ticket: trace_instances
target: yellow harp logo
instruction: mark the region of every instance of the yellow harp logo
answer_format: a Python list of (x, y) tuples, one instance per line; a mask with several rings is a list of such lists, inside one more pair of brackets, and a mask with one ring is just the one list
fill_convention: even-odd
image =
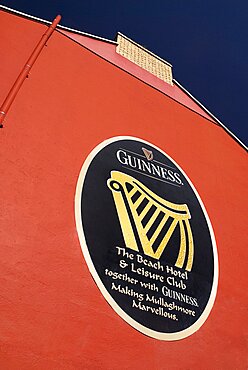
[(193, 237), (189, 221), (191, 217), (187, 204), (175, 204), (164, 199), (158, 196), (139, 181), (130, 176), (118, 171), (111, 171), (111, 179), (108, 179), (107, 184), (112, 193), (126, 246), (131, 249), (138, 251), (140, 245), (145, 254), (156, 259), (160, 258), (168, 243), (175, 229), (179, 224), (180, 236), (180, 244), (179, 251), (175, 265), (176, 267), (183, 268), (187, 254), (186, 270), (191, 271), (193, 263), (194, 249)]

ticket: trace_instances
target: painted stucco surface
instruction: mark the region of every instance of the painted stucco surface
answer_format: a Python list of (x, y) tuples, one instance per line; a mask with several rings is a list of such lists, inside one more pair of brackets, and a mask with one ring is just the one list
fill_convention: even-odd
[[(218, 126), (84, 48), (59, 32), (55, 32), (35, 64), (29, 78), (25, 81), (12, 106), (0, 132), (1, 213), (0, 248), (1, 273), (0, 368), (5, 369), (223, 369), (243, 369), (247, 367), (246, 327), (247, 285), (246, 271), (247, 249), (245, 211), (247, 207), (247, 159), (245, 151)], [(135, 136), (155, 144), (176, 160), (188, 175), (202, 198), (212, 223), (217, 241), (220, 273), (216, 302), (208, 319), (201, 329), (193, 335), (181, 341), (165, 342), (146, 337), (125, 323), (109, 306), (94, 283), (81, 252), (74, 219), (74, 199), (77, 180), (82, 165), (89, 152), (104, 139), (119, 135)], [(2, 101), (19, 71), (46, 27), (31, 21), (1, 12), (0, 28), (8, 29), (1, 41), (1, 79), (3, 87), (0, 91)]]

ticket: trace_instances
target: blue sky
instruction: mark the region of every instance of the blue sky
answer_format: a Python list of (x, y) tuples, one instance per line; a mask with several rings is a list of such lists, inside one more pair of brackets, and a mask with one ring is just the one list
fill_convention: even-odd
[(1, 4), (32, 15), (51, 21), (57, 14), (63, 15), (60, 24), (103, 37), (114, 39), (118, 30), (168, 61), (173, 65), (174, 77), (234, 133), (241, 140), (248, 145), (248, 127), (247, 123), (248, 107), (247, 97), (248, 73), (248, 2), (244, 0), (233, 1), (229, 0), (163, 0), (143, 1), (117, 0), (113, 1), (65, 0), (44, 0), (40, 1), (30, 0), (2, 0)]

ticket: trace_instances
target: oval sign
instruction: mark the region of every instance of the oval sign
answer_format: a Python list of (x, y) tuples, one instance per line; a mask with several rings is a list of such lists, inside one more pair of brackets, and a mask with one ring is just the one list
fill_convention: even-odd
[(129, 324), (146, 335), (163, 340), (176, 340), (184, 338), (197, 331), (207, 318), (213, 305), (217, 290), (218, 270), (217, 249), (211, 224), (203, 204), (195, 188), (187, 176), (174, 160), (154, 145), (135, 137), (116, 137), (105, 141), (96, 147), (87, 158), (81, 170), (77, 186), (75, 202), (76, 225), (83, 253), (90, 271), (98, 287), (112, 308)]

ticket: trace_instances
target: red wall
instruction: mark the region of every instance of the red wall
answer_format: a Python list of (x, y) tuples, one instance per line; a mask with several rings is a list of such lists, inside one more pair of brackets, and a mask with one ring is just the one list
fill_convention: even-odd
[[(16, 98), (0, 132), (1, 217), (0, 279), (1, 283), (0, 364), (1, 369), (222, 369), (247, 369), (247, 349), (245, 340), (246, 300), (247, 223), (244, 215), (247, 205), (247, 164), (245, 151), (218, 126), (102, 59), (60, 33), (55, 32), (40, 56)], [(197, 189), (206, 207), (214, 229), (218, 247), (220, 275), (216, 302), (206, 323), (193, 335), (183, 340), (172, 342), (159, 341), (140, 334), (120, 318), (107, 303), (94, 283), (82, 255), (74, 221), (74, 198), (77, 179), (82, 165), (89, 152), (101, 141), (116, 135), (136, 136), (155, 144), (171, 156), (186, 172)], [(2, 100), (18, 71), (46, 27), (2, 12), (0, 26), (6, 30), (1, 43), (1, 79), (4, 89), (0, 90)]]
[(153, 75), (137, 65), (131, 62), (126, 58), (121, 56), (120, 54), (116, 53), (116, 45), (112, 44), (88, 37), (70, 32), (61, 30), (62, 33), (106, 59), (115, 65), (130, 73), (143, 81), (153, 87), (164, 93), (168, 96), (184, 105), (212, 121), (214, 120), (182, 90), (175, 84), (172, 86), (166, 83), (162, 80)]

